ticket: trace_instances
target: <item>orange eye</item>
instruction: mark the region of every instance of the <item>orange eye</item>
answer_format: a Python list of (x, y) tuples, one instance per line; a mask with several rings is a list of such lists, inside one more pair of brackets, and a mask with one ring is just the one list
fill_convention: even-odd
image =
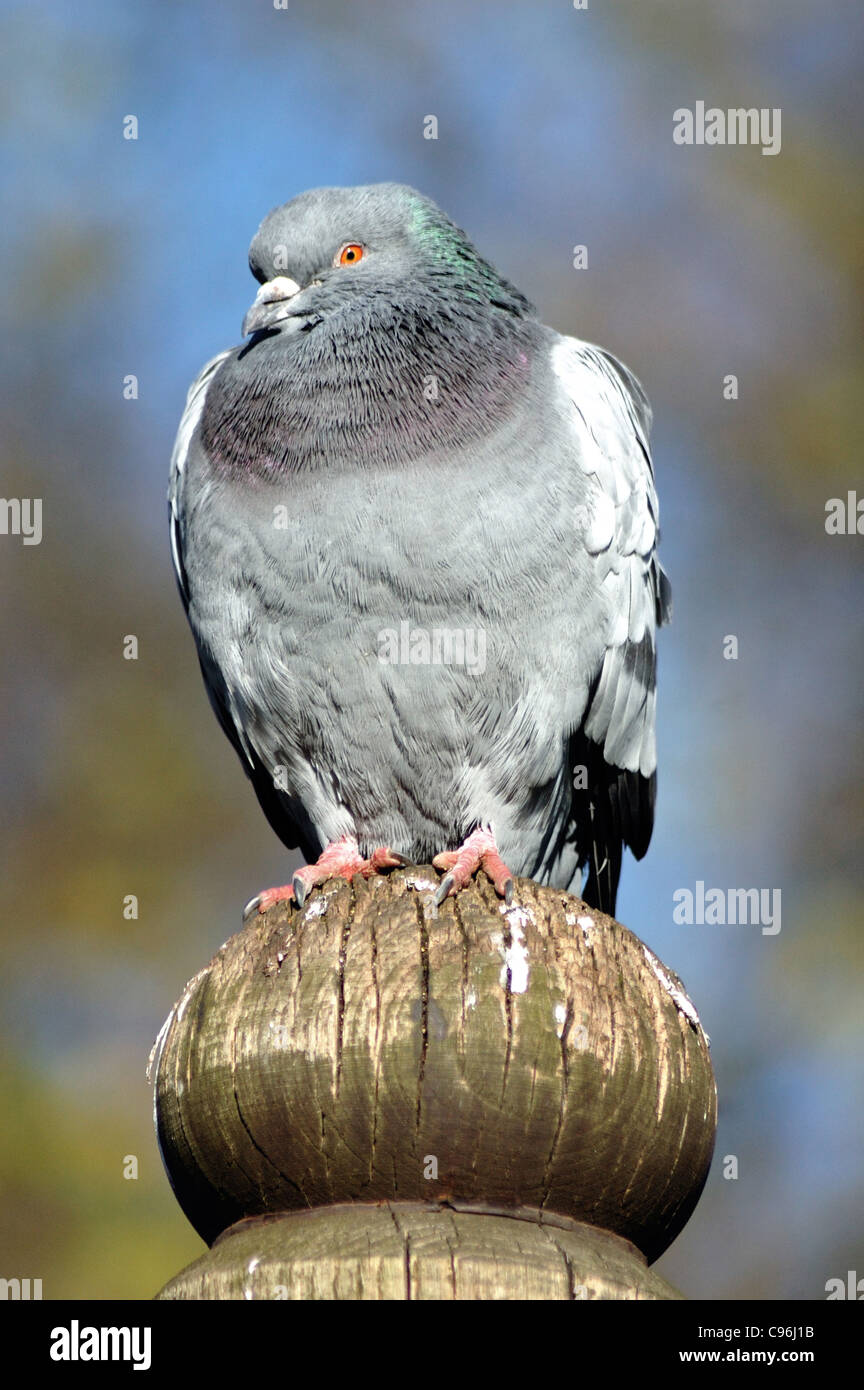
[(361, 260), (364, 253), (364, 249), (362, 245), (358, 243), (346, 243), (337, 254), (334, 264), (341, 266), (355, 264)]

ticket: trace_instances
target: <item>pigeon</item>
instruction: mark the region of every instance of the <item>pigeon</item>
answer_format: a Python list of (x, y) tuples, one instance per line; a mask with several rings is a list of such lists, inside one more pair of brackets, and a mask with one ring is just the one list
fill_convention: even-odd
[(671, 613), (670, 584), (657, 558), (658, 509), (649, 444), (651, 408), (635, 375), (606, 350), (553, 330), (430, 198), (403, 184), (381, 184), (307, 191), (267, 214), (250, 244), (249, 265), (260, 287), (242, 325), (243, 342), (209, 360), (190, 389), (172, 457), (169, 509), (173, 563), (210, 700), (276, 834), (307, 861), (289, 883), (255, 895), (245, 916), (284, 900), (301, 904), (325, 879), (431, 862), (443, 871), (435, 901), (457, 894), (481, 867), (508, 904), (518, 875), (562, 889), (613, 916), (624, 845), (641, 859), (651, 838), (655, 800), (655, 635)]

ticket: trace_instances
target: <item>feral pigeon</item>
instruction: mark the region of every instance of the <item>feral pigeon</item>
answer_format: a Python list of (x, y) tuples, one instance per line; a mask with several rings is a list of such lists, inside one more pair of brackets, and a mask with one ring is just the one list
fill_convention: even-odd
[(544, 327), (533, 308), (431, 200), (405, 185), (389, 184), (308, 191), (267, 215), (251, 243), (249, 261), (260, 288), (243, 324), (244, 342), (209, 361), (190, 390), (175, 445), (169, 498), (173, 560), (210, 699), (276, 834), (308, 861), (288, 885), (258, 894), (246, 911), (305, 896), (331, 874), (374, 873), (394, 864), (434, 862), (447, 870), (436, 897), (456, 892), (481, 865), (508, 902), (516, 874), (578, 893), (603, 912), (614, 913), (623, 844), (641, 858), (651, 837), (655, 790), (655, 630), (670, 613), (669, 583), (656, 558), (657, 504), (649, 450), (650, 408), (636, 377), (607, 351)]

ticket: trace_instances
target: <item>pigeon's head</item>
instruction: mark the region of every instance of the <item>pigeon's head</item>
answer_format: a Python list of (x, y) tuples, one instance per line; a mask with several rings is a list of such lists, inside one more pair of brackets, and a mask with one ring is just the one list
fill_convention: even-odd
[(307, 322), (357, 308), (366, 309), (383, 295), (390, 304), (460, 300), (468, 311), (501, 310), (520, 317), (533, 313), (529, 302), (479, 255), (463, 232), (428, 198), (406, 185), (386, 183), (348, 188), (322, 188), (308, 191), (268, 213), (250, 244), (249, 265), (261, 288), (243, 323), (243, 335), (272, 328), (290, 319)]

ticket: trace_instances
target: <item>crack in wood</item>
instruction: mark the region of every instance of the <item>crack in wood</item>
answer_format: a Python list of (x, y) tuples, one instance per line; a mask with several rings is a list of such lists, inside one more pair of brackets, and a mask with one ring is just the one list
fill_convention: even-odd
[(422, 1104), (422, 1095), (428, 1048), (429, 996), (430, 967), (429, 962), (429, 939), (420, 897), (414, 899), (419, 933), (419, 945), (421, 964), (421, 1050), (418, 1069), (414, 1151), (415, 1159), (417, 1152), (417, 1141), (421, 1124)]

